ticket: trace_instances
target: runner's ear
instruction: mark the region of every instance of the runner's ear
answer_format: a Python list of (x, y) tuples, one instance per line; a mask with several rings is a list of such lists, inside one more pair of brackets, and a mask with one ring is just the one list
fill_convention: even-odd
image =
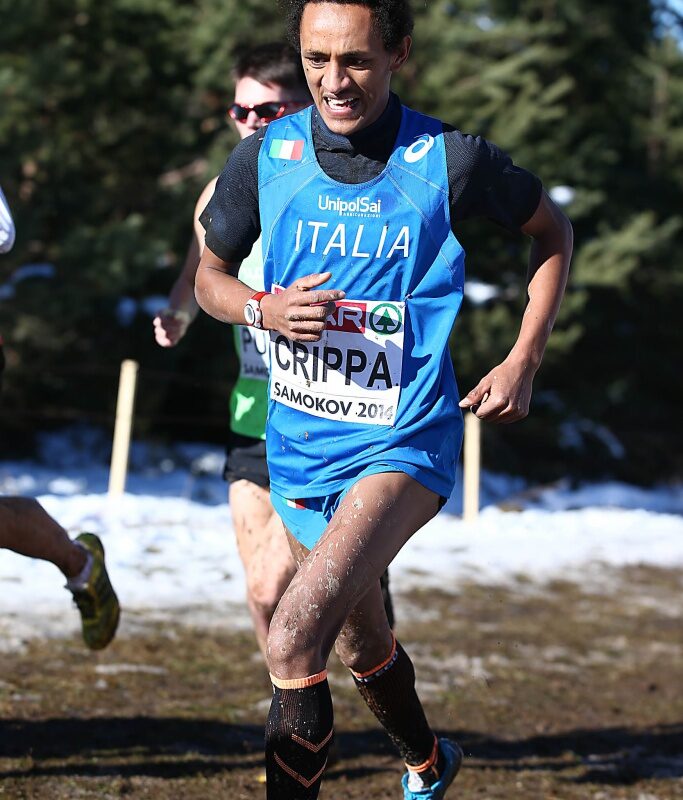
[(390, 72), (398, 72), (403, 66), (407, 60), (412, 46), (412, 38), (409, 36), (405, 36), (401, 43), (392, 54), (392, 60), (390, 64)]

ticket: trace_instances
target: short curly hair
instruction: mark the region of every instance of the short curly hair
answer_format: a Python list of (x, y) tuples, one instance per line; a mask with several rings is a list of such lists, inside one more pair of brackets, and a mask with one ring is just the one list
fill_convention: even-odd
[(280, 0), (280, 4), (286, 15), (287, 36), (291, 44), (298, 50), (300, 49), (300, 25), (305, 6), (309, 3), (331, 2), (343, 5), (359, 5), (367, 7), (371, 10), (377, 30), (381, 37), (386, 50), (390, 52), (398, 48), (405, 37), (413, 32), (414, 19), (409, 0)]

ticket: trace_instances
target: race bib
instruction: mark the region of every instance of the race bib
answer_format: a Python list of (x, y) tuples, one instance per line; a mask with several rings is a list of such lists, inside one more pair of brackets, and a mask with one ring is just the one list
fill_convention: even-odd
[(237, 333), (240, 351), (240, 377), (259, 380), (267, 381), (269, 376), (270, 344), (268, 332), (263, 330), (240, 325)]
[(393, 426), (399, 401), (403, 359), (405, 302), (353, 301), (345, 299), (336, 303), (336, 309), (327, 319), (327, 326), (320, 341), (313, 343), (295, 342), (273, 330), (270, 335), (271, 367), (270, 397), (275, 401), (318, 417), (346, 422)]

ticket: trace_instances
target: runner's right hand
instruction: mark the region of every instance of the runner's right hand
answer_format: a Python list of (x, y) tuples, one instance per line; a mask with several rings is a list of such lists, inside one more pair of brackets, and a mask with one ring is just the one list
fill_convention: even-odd
[(325, 272), (305, 276), (296, 280), (292, 285), (280, 293), (266, 295), (261, 301), (264, 327), (271, 330), (276, 330), (293, 341), (312, 342), (319, 341), (325, 328), (327, 316), (334, 311), (336, 301), (344, 299), (345, 292), (338, 290), (321, 290), (315, 288), (330, 280), (331, 272)]
[(190, 315), (187, 311), (177, 310), (168, 308), (161, 311), (153, 320), (155, 338), (157, 343), (163, 347), (172, 347), (178, 344), (185, 334), (192, 320)]

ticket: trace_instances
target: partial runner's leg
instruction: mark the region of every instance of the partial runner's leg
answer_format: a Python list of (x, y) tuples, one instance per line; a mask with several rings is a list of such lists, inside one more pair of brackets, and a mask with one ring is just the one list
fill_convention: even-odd
[[(306, 558), (285, 593), (272, 620), (268, 643), (268, 659), (275, 689), (267, 731), (268, 799), (305, 800), (317, 797), (332, 729), (331, 703), (325, 668), (329, 653), (348, 616), (354, 611), (341, 643), (346, 662), (359, 674), (375, 670), (391, 653), (394, 642), (383, 605), (379, 577), (404, 543), (438, 511), (437, 496), (403, 473), (389, 473), (362, 478), (345, 496), (320, 541)], [(400, 737), (402, 733), (411, 739), (404, 750), (427, 762), (434, 751), (434, 737), (426, 722), (410, 680), (403, 679), (400, 685), (413, 694), (420, 718), (410, 720), (410, 734), (396, 720), (392, 735)], [(393, 702), (405, 703), (405, 697), (393, 696)]]
[(229, 492), (230, 504), (239, 553), (245, 570), (247, 590), (247, 601), (257, 640), (264, 657), (270, 621), (281, 597), (295, 573), (295, 566), (282, 522), (272, 507), (268, 490), (248, 480), (239, 480), (230, 484)]
[(0, 546), (29, 557), (49, 561), (56, 565), (67, 579), (66, 587), (72, 594), (81, 615), (83, 637), (88, 648), (96, 650), (107, 646), (114, 636), (119, 622), (120, 608), (106, 569), (102, 544), (98, 536), (90, 533), (81, 533), (75, 542), (71, 540), (64, 529), (33, 499), (17, 497), (0, 497)]
[(393, 629), (395, 625), (395, 615), (393, 605), (393, 600), (390, 589), (390, 584), (389, 571), (387, 568), (380, 578), (380, 583), (384, 606), (389, 624), (389, 626)]
[(383, 631), (382, 639), (386, 645), (381, 656), (369, 667), (363, 655), (378, 638), (380, 617), (385, 617), (381, 591), (378, 587), (367, 594), (350, 614), (340, 633), (336, 643), (336, 650), (342, 662), (350, 669), (359, 692), (370, 709), (385, 729), (407, 765), (418, 772), (436, 766), (435, 747), (436, 739), (429, 725), (415, 689), (415, 672), (411, 660), (398, 641), (390, 633), (389, 641)]
[(87, 551), (72, 541), (64, 530), (42, 507), (35, 499), (19, 497), (0, 497), (0, 546), (26, 556), (51, 562), (60, 569), (67, 579), (72, 579), (79, 575), (87, 563)]

